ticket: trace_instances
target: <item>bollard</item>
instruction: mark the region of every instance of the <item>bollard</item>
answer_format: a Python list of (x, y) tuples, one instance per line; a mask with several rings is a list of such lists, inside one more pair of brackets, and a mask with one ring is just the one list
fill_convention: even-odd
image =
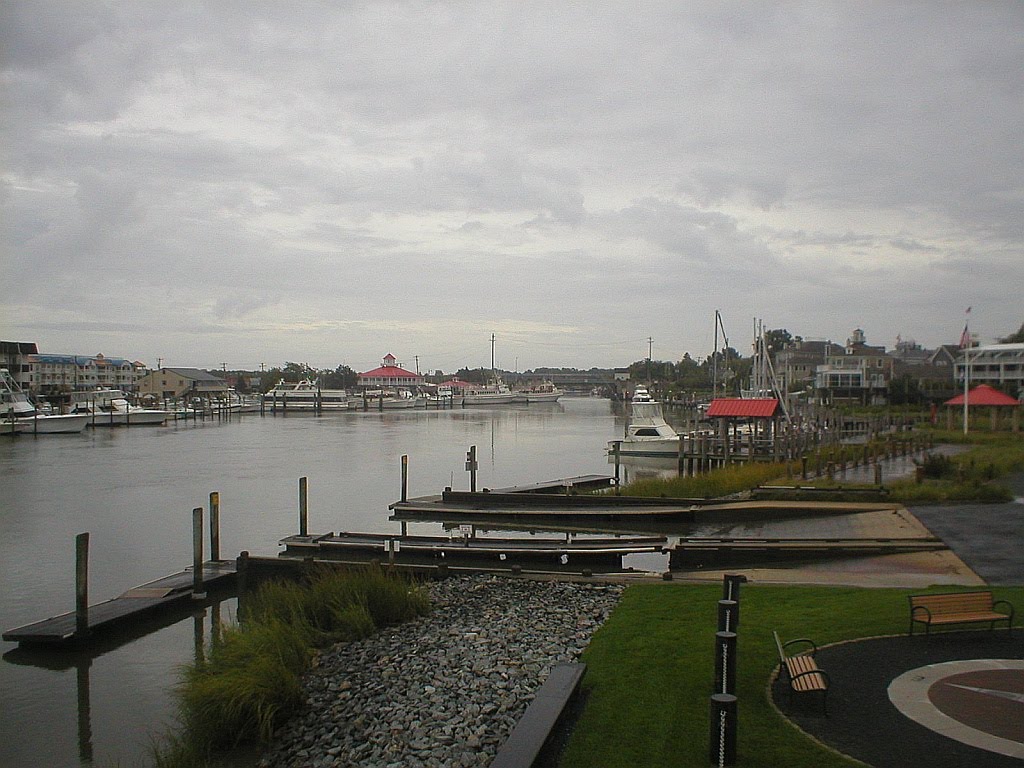
[(717, 628), (718, 632), (737, 632), (739, 623), (739, 604), (736, 600), (724, 599), (718, 601), (718, 624)]
[(617, 496), (620, 492), (620, 461), (621, 441), (614, 441), (613, 445), (614, 463), (614, 479), (615, 493)]
[(210, 557), (211, 561), (220, 561), (219, 513), (220, 512), (219, 497), (219, 492), (210, 492)]
[(723, 766), (735, 764), (736, 756), (737, 730), (737, 696), (728, 694), (715, 694), (710, 697), (710, 714), (709, 757), (712, 765)]
[(715, 693), (734, 694), (736, 681), (737, 633), (729, 631), (716, 632), (715, 641)]
[(192, 598), (201, 599), (205, 598), (203, 574), (203, 507), (193, 508), (193, 583)]
[(801, 480), (807, 480), (808, 476), (807, 470), (808, 462), (808, 458), (805, 454), (801, 458)]
[(299, 480), (299, 536), (308, 536), (308, 477), (301, 477)]
[(76, 594), (76, 621), (75, 636), (83, 637), (89, 633), (88, 616), (88, 580), (89, 532), (76, 535), (76, 570), (75, 574)]
[(739, 602), (740, 584), (748, 581), (747, 577), (741, 574), (725, 574), (723, 578), (723, 599)]
[(477, 475), (478, 463), (476, 457), (476, 446), (472, 445), (467, 453), (466, 470), (470, 472), (471, 488), (471, 492), (475, 493), (477, 486)]

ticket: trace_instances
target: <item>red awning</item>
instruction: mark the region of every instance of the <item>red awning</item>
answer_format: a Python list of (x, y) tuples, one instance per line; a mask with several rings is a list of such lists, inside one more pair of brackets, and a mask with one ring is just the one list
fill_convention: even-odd
[(751, 418), (770, 418), (774, 417), (779, 406), (779, 401), (774, 398), (716, 398), (711, 402), (706, 415), (710, 418), (720, 417)]
[[(968, 394), (968, 407), (977, 406), (1020, 406), (1019, 401), (989, 385), (983, 384), (972, 388)], [(949, 406), (963, 406), (965, 395), (961, 394), (943, 403)]]

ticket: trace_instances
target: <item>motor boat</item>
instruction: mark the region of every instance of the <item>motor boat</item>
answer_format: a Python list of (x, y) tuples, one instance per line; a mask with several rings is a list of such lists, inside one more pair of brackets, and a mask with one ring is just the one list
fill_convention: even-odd
[(30, 399), (13, 378), (8, 369), (0, 368), (0, 414), (2, 418), (1, 434), (57, 434), (80, 433), (87, 424), (87, 417), (77, 414), (61, 414), (47, 413), (37, 409)]
[(620, 455), (663, 457), (679, 455), (680, 436), (664, 419), (661, 403), (655, 400), (645, 386), (637, 386), (629, 405), (626, 430), (623, 439), (609, 441), (608, 446), (609, 453), (617, 449)]
[(163, 425), (170, 415), (167, 410), (135, 406), (129, 402), (125, 393), (119, 389), (97, 388), (97, 389), (72, 393), (72, 412), (86, 415), (89, 426), (148, 425)]

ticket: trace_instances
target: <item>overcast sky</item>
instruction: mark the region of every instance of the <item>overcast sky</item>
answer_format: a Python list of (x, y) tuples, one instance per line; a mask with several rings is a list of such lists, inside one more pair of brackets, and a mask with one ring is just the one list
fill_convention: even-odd
[(892, 348), (898, 335), (929, 347), (958, 340), (967, 316), (983, 342), (1011, 333), (1024, 322), (1024, 3), (550, 2), (352, 3), (304, 2), (3, 2), (0, 6), (2, 173), (0, 339), (37, 342), (41, 352), (118, 355), (156, 365), (251, 368), (294, 362), (368, 370), (390, 351), (408, 368), (455, 370), (489, 365), (492, 332), (497, 366), (521, 370), (538, 366), (622, 366), (646, 357), (651, 337), (654, 358), (704, 357), (714, 349), (714, 311), (720, 309), (732, 346), (749, 355), (755, 318), (802, 336), (843, 342), (859, 326), (871, 342)]

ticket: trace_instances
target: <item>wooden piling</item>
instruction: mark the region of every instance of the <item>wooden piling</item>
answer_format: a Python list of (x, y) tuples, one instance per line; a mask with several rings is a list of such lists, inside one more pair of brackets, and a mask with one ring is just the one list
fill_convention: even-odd
[(76, 535), (76, 569), (75, 573), (76, 595), (76, 623), (75, 636), (84, 636), (89, 633), (88, 622), (88, 580), (89, 532)]
[(401, 501), (406, 502), (408, 498), (408, 473), (409, 459), (408, 455), (402, 455), (401, 460)]
[(198, 599), (205, 597), (203, 581), (203, 507), (195, 507), (193, 511), (193, 597)]
[(220, 509), (219, 496), (219, 492), (210, 492), (210, 559), (213, 561), (220, 561), (220, 546), (219, 523)]

